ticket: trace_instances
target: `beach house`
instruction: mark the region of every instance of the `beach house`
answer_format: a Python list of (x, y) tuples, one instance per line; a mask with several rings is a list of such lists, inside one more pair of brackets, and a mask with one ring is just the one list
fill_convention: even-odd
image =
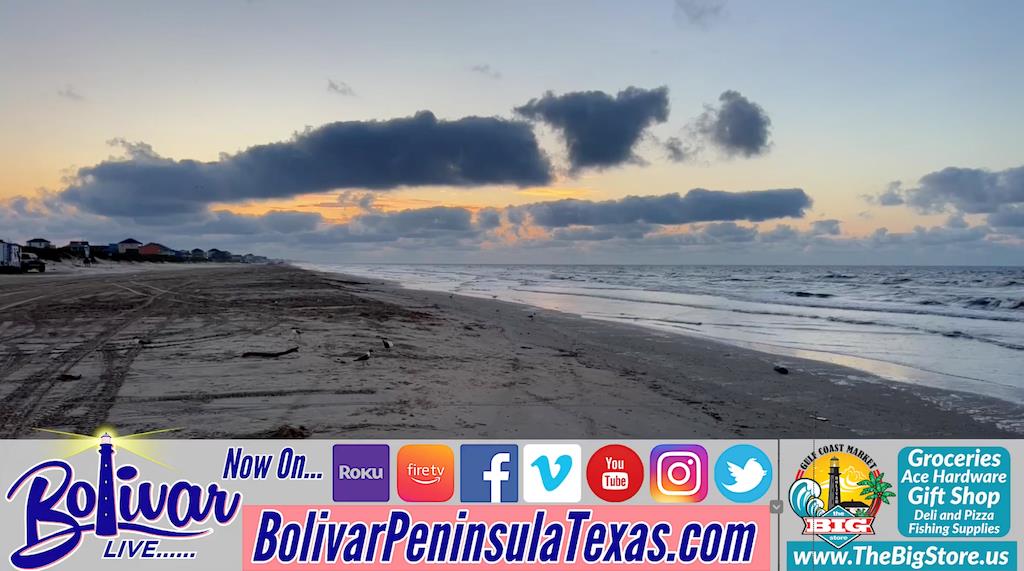
[(132, 238), (129, 238), (122, 241), (117, 244), (117, 253), (122, 255), (129, 254), (139, 254), (139, 250), (142, 245), (142, 243)]
[(52, 243), (48, 240), (43, 238), (33, 238), (26, 243), (26, 246), (32, 248), (44, 249), (48, 249), (53, 247)]
[(168, 247), (158, 243), (150, 242), (138, 248), (139, 254), (145, 256), (175, 256), (175, 251)]
[(230, 251), (215, 249), (217, 248), (213, 248), (207, 251), (207, 256), (210, 261), (219, 262), (227, 262), (231, 261), (232, 255)]
[(88, 258), (91, 254), (89, 241), (80, 240), (76, 241), (70, 241), (66, 249), (73, 255), (79, 257)]

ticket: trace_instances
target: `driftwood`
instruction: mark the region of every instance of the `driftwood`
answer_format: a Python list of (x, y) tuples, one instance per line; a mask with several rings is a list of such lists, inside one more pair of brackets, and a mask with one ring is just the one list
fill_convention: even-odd
[(242, 358), (277, 358), (289, 354), (299, 352), (299, 347), (293, 347), (291, 348), (277, 352), (272, 352), (256, 351), (246, 352), (241, 355)]

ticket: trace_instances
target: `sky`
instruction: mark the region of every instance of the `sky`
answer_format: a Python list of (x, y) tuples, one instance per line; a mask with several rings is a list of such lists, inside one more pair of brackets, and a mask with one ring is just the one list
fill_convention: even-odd
[(130, 237), (183, 249), (216, 247), (291, 259), (328, 262), (935, 264), (1024, 265), (1024, 140), (1022, 3), (1006, 1), (767, 2), (731, 0), (508, 2), (336, 2), (251, 0), (104, 3), (0, 0), (0, 239), (111, 242)]

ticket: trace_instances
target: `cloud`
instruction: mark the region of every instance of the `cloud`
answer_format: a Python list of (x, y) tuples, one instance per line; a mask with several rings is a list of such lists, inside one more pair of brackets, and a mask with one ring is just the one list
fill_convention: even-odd
[(1024, 165), (998, 171), (976, 168), (949, 167), (921, 176), (916, 187), (904, 188), (900, 182), (892, 182), (885, 191), (877, 195), (864, 197), (870, 202), (884, 206), (906, 205), (919, 212), (929, 214), (947, 212), (951, 214), (945, 226), (950, 229), (962, 229), (968, 227), (963, 215), (976, 214), (987, 214), (987, 222), (993, 228), (1011, 230), (1024, 227)]
[(618, 225), (638, 223), (669, 225), (717, 221), (761, 221), (785, 217), (802, 217), (811, 204), (811, 199), (801, 188), (737, 192), (694, 189), (681, 196), (677, 193), (655, 196), (629, 196), (622, 199), (598, 202), (585, 200), (564, 200), (538, 203), (517, 207), (530, 214), (535, 224), (548, 228), (564, 227), (577, 225), (586, 226)]
[(478, 212), (477, 217), (477, 222), (480, 227), (484, 229), (491, 229), (499, 227), (501, 223), (501, 212), (499, 209), (491, 208), (485, 208)]
[(723, 223), (709, 224), (701, 227), (701, 233), (705, 236), (716, 242), (730, 242), (734, 243), (751, 242), (757, 238), (758, 234), (758, 229), (754, 227), (741, 226), (733, 222), (725, 222)]
[(828, 235), (835, 236), (841, 234), (841, 224), (839, 220), (833, 219), (829, 219), (827, 220), (820, 220), (812, 222), (812, 233), (815, 235)]
[(179, 234), (205, 236), (228, 235), (291, 234), (315, 231), (324, 221), (322, 215), (316, 213), (293, 211), (273, 211), (258, 215), (244, 215), (218, 209), (196, 221), (183, 223), (176, 228), (175, 232)]
[(905, 203), (905, 198), (901, 183), (898, 181), (893, 181), (888, 184), (886, 190), (876, 195), (864, 195), (863, 198), (870, 203), (882, 206), (890, 206), (901, 205)]
[(713, 21), (717, 19), (722, 15), (725, 5), (725, 0), (675, 0), (674, 13), (674, 18), (677, 23), (682, 26), (687, 25), (693, 25), (698, 27), (705, 28)]
[(62, 88), (57, 90), (57, 95), (62, 98), (77, 102), (81, 102), (85, 100), (85, 97), (79, 93), (77, 91), (74, 87), (69, 84)]
[(1020, 205), (1013, 205), (1011, 206), (1004, 206), (999, 209), (987, 217), (988, 223), (993, 226), (999, 228), (1005, 228), (1024, 229), (1024, 206)]
[(499, 79), (503, 76), (499, 71), (488, 64), (478, 64), (470, 67), (470, 71), (492, 79)]
[(696, 127), (697, 131), (730, 156), (739, 156), (750, 157), (763, 154), (769, 150), (771, 121), (763, 108), (756, 103), (751, 101), (736, 91), (731, 90), (721, 93), (718, 107), (709, 106), (703, 114), (698, 118)]
[(669, 114), (668, 88), (664, 86), (650, 90), (629, 86), (614, 97), (601, 91), (572, 92), (557, 96), (550, 92), (515, 109), (516, 113), (528, 119), (544, 122), (561, 132), (567, 145), (571, 169), (575, 172), (587, 168), (606, 168), (640, 160), (633, 152), (645, 129), (654, 124), (666, 122)]
[(578, 226), (558, 228), (551, 233), (551, 239), (561, 241), (578, 241), (583, 242), (604, 241), (616, 239), (635, 240), (643, 239), (648, 234), (657, 229), (657, 226), (641, 223), (629, 223), (595, 227), (585, 226)]
[(435, 244), (450, 244), (460, 239), (471, 238), (490, 228), (491, 219), (473, 221), (472, 212), (466, 208), (437, 206), (420, 209), (410, 209), (394, 212), (367, 212), (356, 217), (344, 224), (338, 224), (328, 227), (322, 232), (305, 236), (308, 241), (327, 243), (359, 243), (392, 242), (403, 240), (426, 241)]
[(358, 208), (362, 210), (373, 210), (376, 197), (373, 192), (362, 192), (347, 190), (338, 194), (337, 199), (337, 204), (342, 207)]
[(690, 158), (694, 153), (694, 149), (687, 147), (680, 137), (670, 137), (665, 141), (664, 146), (670, 160), (674, 162), (683, 162)]
[(799, 237), (801, 233), (790, 225), (781, 224), (771, 230), (760, 234), (761, 241), (768, 243), (793, 241)]
[[(295, 259), (335, 262), (340, 258), (370, 262), (605, 263), (747, 263), (870, 264), (886, 263), (1019, 265), (1024, 262), (1021, 227), (1005, 226), (994, 231), (987, 225), (960, 227), (959, 222), (899, 233), (881, 229), (866, 237), (831, 234), (832, 224), (815, 224), (803, 231), (784, 223), (767, 230), (762, 225), (728, 220), (673, 224), (692, 217), (666, 217), (654, 222), (603, 212), (593, 213), (589, 224), (547, 227), (537, 225), (531, 210), (520, 206), (477, 210), (457, 207), (428, 207), (389, 212), (362, 211), (346, 223), (329, 222), (316, 213), (278, 210), (261, 215), (243, 215), (222, 210), (208, 211), (193, 216), (135, 221), (89, 214), (60, 201), (58, 195), (44, 194), (0, 200), (0, 239), (21, 240), (40, 235), (62, 244), (69, 239), (86, 239), (100, 245), (130, 236), (183, 249), (211, 247)], [(665, 197), (631, 197), (646, 206)], [(1004, 221), (1024, 225), (1024, 211)], [(604, 203), (587, 203), (600, 212)], [(1008, 218), (1014, 211), (1002, 211)]]
[(468, 117), (456, 120), (441, 120), (424, 110), (411, 117), (380, 121), (353, 121), (332, 123), (296, 134), (291, 140), (256, 146), (212, 162), (171, 159), (159, 156), (147, 145), (114, 141), (125, 149), (127, 156), (79, 169), (70, 185), (60, 194), (64, 200), (88, 212), (118, 217), (141, 218), (201, 213), (210, 203), (227, 203), (253, 199), (279, 198), (343, 188), (386, 190), (404, 186), (438, 185), (467, 186), (506, 184), (522, 186), (546, 184), (551, 180), (550, 163), (538, 146), (535, 135), (527, 123), (490, 117)]
[(1024, 203), (1024, 166), (998, 171), (992, 171), (984, 169), (950, 167), (924, 175), (920, 180), (916, 188), (908, 189), (905, 193), (906, 203), (917, 210), (924, 212), (936, 212), (951, 208), (964, 213), (995, 213), (1004, 205)]
[(965, 219), (963, 214), (957, 213), (950, 215), (945, 224), (946, 228), (956, 228), (960, 229), (969, 227), (968, 223)]
[(347, 96), (351, 97), (356, 95), (353, 89), (346, 83), (342, 81), (335, 81), (329, 78), (328, 81), (327, 90), (342, 96)]

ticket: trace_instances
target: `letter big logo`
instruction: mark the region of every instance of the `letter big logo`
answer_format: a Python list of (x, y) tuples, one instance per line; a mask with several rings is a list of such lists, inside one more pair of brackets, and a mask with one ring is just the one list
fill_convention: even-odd
[(390, 496), (390, 452), (388, 444), (340, 444), (333, 447), (333, 500), (339, 502), (387, 502)]
[(528, 444), (523, 448), (523, 497), (526, 502), (535, 503), (574, 503), (580, 501), (582, 492), (581, 446), (571, 444)]
[(641, 458), (631, 449), (622, 445), (609, 445), (601, 448), (592, 455), (587, 466), (587, 479), (590, 489), (602, 500), (610, 502), (621, 502), (632, 498), (642, 487), (644, 476), (644, 467)]
[(518, 451), (516, 445), (462, 445), (460, 451), (460, 493), (462, 502), (482, 502), (499, 503), (516, 502), (518, 498)]
[(702, 502), (707, 495), (708, 481), (708, 460), (707, 451), (700, 445), (658, 445), (651, 451), (650, 464), (651, 495), (657, 502)]
[(444, 502), (449, 500), (454, 492), (454, 453), (448, 446), (428, 444), (405, 445), (398, 451), (396, 474), (398, 495), (404, 500), (410, 502)]
[(884, 475), (866, 453), (850, 445), (835, 444), (820, 447), (805, 460), (789, 490), (789, 502), (794, 514), (803, 519), (804, 526), (803, 535), (813, 535), (837, 549), (841, 549), (862, 535), (874, 535), (873, 522), (883, 504), (888, 504), (888, 498), (894, 495), (891, 484), (883, 480)]

